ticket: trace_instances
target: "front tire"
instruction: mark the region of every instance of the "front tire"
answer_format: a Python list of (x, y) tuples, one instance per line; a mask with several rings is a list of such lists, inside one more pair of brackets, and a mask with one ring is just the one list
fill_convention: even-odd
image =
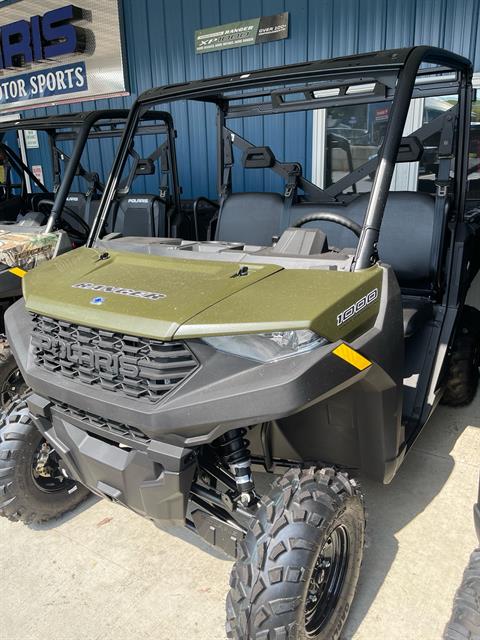
[(5, 425), (0, 431), (0, 515), (14, 521), (21, 521), (25, 523), (40, 522), (55, 519), (74, 508), (86, 499), (90, 492), (79, 483), (64, 476), (61, 470), (60, 458), (48, 444), (33, 423), (25, 399), (18, 399), (13, 405), (6, 417)]
[(229, 594), (227, 598), (227, 636), (235, 640), (335, 640), (339, 637), (349, 612), (358, 580), (363, 553), (365, 525), (365, 517), (362, 498), (356, 486), (345, 474), (329, 469), (292, 469), (274, 483), (272, 490), (261, 502), (257, 516), (250, 527), (242, 546), (244, 551), (232, 570)]

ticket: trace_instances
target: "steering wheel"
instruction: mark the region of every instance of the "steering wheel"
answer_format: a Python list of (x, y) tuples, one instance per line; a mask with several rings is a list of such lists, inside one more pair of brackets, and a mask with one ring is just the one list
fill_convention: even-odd
[[(62, 228), (69, 236), (75, 244), (85, 244), (90, 234), (90, 227), (79, 215), (68, 207), (64, 206), (58, 220), (60, 228)], [(39, 212), (49, 215), (54, 204), (54, 201), (50, 199), (43, 199), (38, 202), (37, 208)], [(50, 208), (48, 212), (46, 211), (46, 207)], [(70, 217), (70, 222), (68, 219)]]
[(345, 227), (354, 233), (358, 237), (360, 237), (362, 230), (361, 226), (352, 220), (342, 215), (335, 213), (326, 213), (318, 213), (307, 215), (297, 220), (293, 226), (295, 228), (299, 228), (308, 223), (314, 221), (323, 221), (335, 223)]

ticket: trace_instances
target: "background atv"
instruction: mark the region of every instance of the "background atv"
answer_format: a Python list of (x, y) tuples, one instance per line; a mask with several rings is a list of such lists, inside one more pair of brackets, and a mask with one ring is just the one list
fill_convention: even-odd
[[(32, 394), (7, 417), (0, 446), (0, 509), (3, 516), (27, 522), (59, 515), (68, 505), (46, 501), (43, 472), (62, 483), (66, 480), (126, 506), (163, 527), (179, 524), (236, 558), (227, 603), (227, 635), (235, 639), (338, 639), (353, 599), (362, 560), (365, 525), (363, 498), (354, 476), (359, 473), (388, 484), (442, 397), (458, 405), (472, 398), (478, 379), (475, 311), (465, 307), (465, 295), (478, 270), (479, 227), (475, 207), (466, 208), (472, 69), (468, 59), (431, 47), (415, 47), (265, 70), (150, 90), (139, 98), (129, 119), (86, 246), (38, 267), (24, 278), (24, 297), (6, 313), (6, 330), (16, 358)], [(139, 118), (154, 106), (185, 99), (204, 102), (217, 118), (218, 200), (215, 217), (207, 224), (208, 242), (199, 241), (198, 199), (194, 211), (195, 240), (180, 240), (164, 216), (155, 225), (156, 195), (138, 195), (137, 181), (156, 174), (154, 156), (146, 156), (137, 138)], [(245, 138), (249, 117), (278, 118), (335, 105), (382, 104), (389, 116), (376, 156), (347, 172), (329, 168), (330, 185), (323, 189), (307, 178), (299, 162), (279, 161), (265, 139), (254, 144)], [(448, 109), (402, 138), (412, 98), (456, 93)], [(396, 165), (421, 161), (425, 145), (438, 148), (432, 177), (432, 152), (429, 156), (430, 185), (419, 171), (415, 190), (390, 190)], [(256, 170), (271, 190), (235, 192), (235, 183), (259, 184), (247, 174)], [(253, 474), (255, 467), (279, 476), (262, 496)], [(331, 153), (346, 150), (345, 141), (330, 141)]]
[[(0, 124), (0, 149), (3, 180), (0, 186), (0, 360), (0, 401), (3, 408), (7, 407), (12, 398), (26, 391), (26, 386), (16, 364), (5, 336), (3, 316), (6, 309), (21, 296), (21, 279), (27, 271), (43, 261), (85, 244), (90, 233), (90, 226), (95, 217), (103, 187), (98, 174), (101, 163), (99, 141), (110, 139), (117, 143), (123, 132), (128, 110), (105, 110), (103, 111), (73, 113), (43, 118), (28, 119)], [(168, 113), (163, 123), (144, 127), (141, 134), (159, 137), (162, 141), (159, 152), (163, 159), (164, 170), (162, 179), (165, 186), (164, 201), (172, 219), (176, 204), (168, 193), (178, 193), (173, 129)], [(32, 167), (42, 161), (45, 168), (45, 185), (33, 172)], [(25, 145), (25, 132), (34, 133), (37, 144), (33, 149)], [(86, 170), (83, 165), (87, 160), (90, 170)], [(173, 189), (169, 192), (169, 184), (173, 184)]]

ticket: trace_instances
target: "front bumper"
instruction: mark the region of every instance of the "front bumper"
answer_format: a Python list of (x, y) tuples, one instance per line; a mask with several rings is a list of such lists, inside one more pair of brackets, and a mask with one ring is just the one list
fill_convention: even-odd
[(94, 434), (87, 432), (76, 417), (64, 413), (40, 397), (33, 394), (28, 399), (29, 407), (37, 427), (48, 441), (61, 456), (65, 467), (70, 476), (79, 480), (93, 492), (100, 496), (127, 506), (137, 513), (158, 523), (176, 525), (184, 525), (190, 490), (197, 467), (195, 453), (191, 450), (163, 443), (137, 444), (136, 448), (105, 441)]

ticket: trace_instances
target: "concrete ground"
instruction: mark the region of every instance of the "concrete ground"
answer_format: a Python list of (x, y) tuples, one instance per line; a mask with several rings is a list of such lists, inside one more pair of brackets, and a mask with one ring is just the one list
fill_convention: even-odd
[[(92, 498), (83, 508), (55, 524), (29, 527), (0, 519), (1, 640), (35, 640), (46, 635), (53, 640), (220, 640), (224, 638), (224, 602), (228, 587), (230, 563), (212, 557), (183, 541), (170, 536), (122, 507)], [(359, 640), (438, 640), (449, 615), (453, 597), (469, 555), (476, 543), (473, 526), (472, 507), (477, 491), (480, 449), (480, 394), (471, 406), (458, 410), (439, 408), (409, 455), (396, 479), (387, 487), (364, 483), (369, 514), (367, 547), (359, 588), (343, 638)]]

